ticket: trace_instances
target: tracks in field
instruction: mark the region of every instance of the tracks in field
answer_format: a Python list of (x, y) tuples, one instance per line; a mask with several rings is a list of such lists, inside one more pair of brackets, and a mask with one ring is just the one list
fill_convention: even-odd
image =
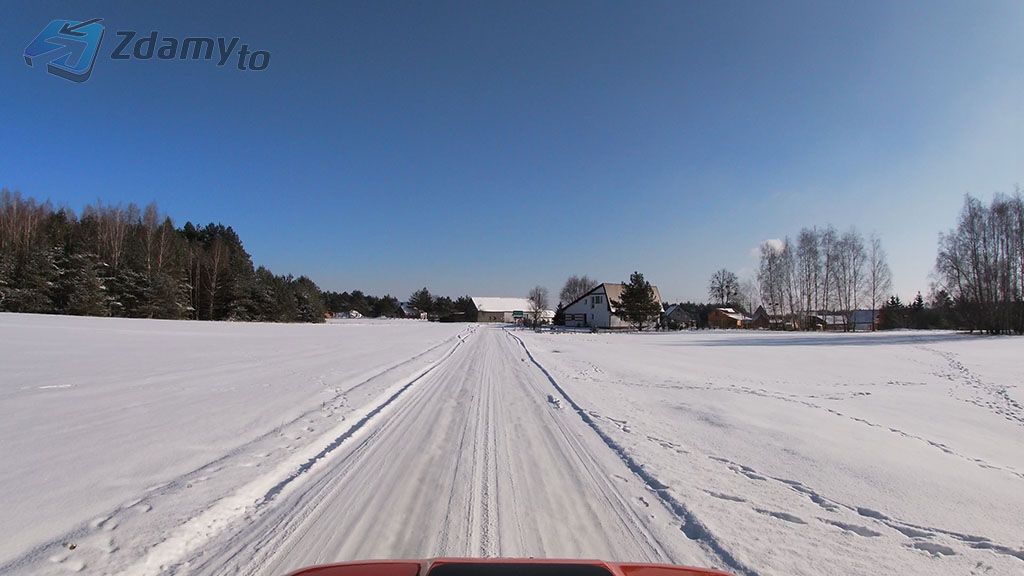
[[(26, 572), (64, 542), (96, 540), (99, 557), (80, 548), (74, 558), (91, 558), (80, 566), (127, 574), (282, 574), (306, 565), (362, 558), (454, 556), (592, 557), (719, 566), (741, 574), (755, 574), (731, 556), (706, 528), (581, 410), (513, 333), (493, 328), (474, 326), (418, 355), (384, 369), (338, 392), (327, 411), (342, 410), (346, 393), (379, 394), (314, 441), (288, 445), (289, 454), (253, 471), (248, 483), (179, 509), (181, 502), (208, 478), (248, 457), (264, 456), (264, 445), (247, 444), (190, 473), (160, 485), (105, 516), (1, 569)], [(161, 542), (130, 542), (130, 547), (118, 551), (114, 530), (130, 531), (147, 511), (175, 510), (177, 514), (159, 517), (168, 525)], [(305, 414), (280, 428), (306, 427)], [(76, 568), (68, 563), (52, 569)]]
[(1007, 391), (1008, 387), (987, 382), (965, 366), (954, 353), (923, 346), (917, 348), (939, 356), (947, 362), (949, 369), (948, 373), (937, 373), (937, 376), (947, 379), (955, 384), (951, 391), (949, 396), (985, 410), (1014, 424), (1024, 427), (1024, 405), (1012, 398)]
[(737, 559), (719, 539), (715, 537), (688, 507), (670, 494), (667, 486), (652, 475), (619, 444), (600, 428), (587, 411), (580, 407), (557, 382), (547, 369), (538, 362), (521, 339), (513, 334), (508, 334), (519, 344), (532, 363), (540, 370), (562, 398), (570, 405), (583, 422), (587, 424), (610, 450), (615, 453), (631, 472), (639, 478), (676, 517), (681, 522), (680, 529), (690, 540), (695, 541), (718, 560), (717, 564), (735, 573), (750, 576), (757, 576), (757, 572)]
[[(111, 573), (146, 574), (178, 569), (191, 563), (189, 555), (203, 547), (207, 540), (227, 528), (230, 521), (252, 513), (271, 503), (277, 495), (364, 426), (412, 385), (451, 356), (474, 329), (470, 328), (441, 341), (410, 357), (366, 374), (352, 385), (334, 389), (334, 394), (320, 405), (282, 422), (278, 427), (238, 445), (222, 455), (188, 472), (150, 487), (133, 498), (90, 521), (33, 548), (19, 557), (0, 565), (0, 573), (43, 573), (50, 569), (105, 569)], [(305, 447), (323, 447), (289, 470), (268, 464), (271, 450), (295, 450), (295, 442), (315, 431), (310, 422), (317, 427), (334, 424), (338, 435), (322, 437)], [(204, 490), (209, 482), (231, 469), (261, 473), (252, 483), (235, 494)], [(178, 525), (177, 530), (170, 530), (162, 542), (139, 542), (131, 539), (132, 527), (153, 523)], [(335, 414), (346, 409), (347, 398), (355, 392), (365, 395), (374, 394), (389, 387), (393, 390), (363, 409)], [(69, 554), (68, 547), (73, 544), (76, 550)], [(402, 387), (394, 390), (397, 381)]]

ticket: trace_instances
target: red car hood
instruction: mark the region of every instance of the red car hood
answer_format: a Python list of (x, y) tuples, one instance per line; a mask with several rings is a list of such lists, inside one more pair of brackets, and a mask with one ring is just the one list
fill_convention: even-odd
[(658, 564), (608, 562), (597, 560), (581, 560), (518, 558), (490, 558), (484, 559), (462, 558), (436, 558), (424, 560), (391, 560), (350, 562), (309, 567), (293, 572), (288, 576), (732, 576), (726, 572), (710, 569)]

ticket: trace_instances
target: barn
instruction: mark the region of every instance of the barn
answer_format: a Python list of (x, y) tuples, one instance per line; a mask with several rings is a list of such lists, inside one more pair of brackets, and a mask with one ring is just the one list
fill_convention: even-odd
[(711, 309), (708, 313), (708, 325), (713, 328), (740, 328), (745, 327), (750, 323), (751, 318), (732, 308), (724, 307)]
[[(526, 298), (488, 297), (471, 297), (477, 322), (495, 322), (512, 323), (524, 319), (532, 320), (532, 308), (531, 301)], [(541, 310), (539, 319), (539, 323), (550, 323), (554, 315), (552, 310)]]

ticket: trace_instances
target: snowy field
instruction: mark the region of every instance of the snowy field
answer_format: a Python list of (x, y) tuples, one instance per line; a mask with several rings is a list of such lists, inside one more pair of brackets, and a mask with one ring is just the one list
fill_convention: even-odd
[(451, 556), (593, 557), (715, 566), (743, 575), (916, 574), (1024, 574), (1024, 340), (939, 333), (811, 334), (700, 332), (665, 334), (539, 334), (494, 326), (397, 321), (349, 321), (316, 326), (178, 322), (0, 314), (0, 574), (282, 574), (306, 564), (367, 558)]

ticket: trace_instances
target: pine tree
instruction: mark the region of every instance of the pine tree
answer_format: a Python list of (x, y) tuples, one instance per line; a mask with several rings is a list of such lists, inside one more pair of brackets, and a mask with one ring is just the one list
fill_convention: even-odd
[(320, 290), (312, 280), (304, 276), (300, 276), (293, 284), (296, 302), (298, 309), (298, 320), (302, 322), (321, 323), (325, 322), (325, 316), (326, 308), (323, 301)]
[(96, 255), (74, 254), (61, 259), (61, 271), (60, 278), (55, 284), (55, 303), (57, 312), (65, 314), (85, 316), (108, 316), (111, 301), (101, 274), (103, 266), (98, 263)]
[(926, 311), (922, 295), (919, 291), (908, 308), (911, 325), (914, 329), (923, 329), (927, 327)]
[(409, 301), (409, 304), (422, 312), (432, 313), (433, 298), (428, 289), (425, 287), (411, 294)]
[(897, 329), (906, 327), (906, 308), (898, 296), (894, 295), (879, 308), (879, 324), (882, 329)]
[(630, 282), (623, 285), (621, 296), (621, 301), (611, 301), (612, 305), (615, 309), (615, 314), (624, 320), (637, 330), (643, 330), (645, 326), (652, 325), (658, 321), (662, 307), (655, 296), (654, 291), (650, 283), (646, 281), (641, 273), (635, 271), (630, 278)]
[(444, 296), (435, 297), (431, 305), (431, 310), (433, 315), (439, 318), (451, 317), (455, 310), (455, 306), (450, 297)]
[(471, 297), (466, 295), (460, 297), (454, 302), (456, 311), (462, 313), (464, 321), (472, 322), (476, 322), (476, 309)]
[(373, 315), (376, 317), (381, 317), (390, 318), (396, 316), (398, 305), (398, 299), (390, 295), (386, 295), (376, 300), (377, 301), (373, 307)]

